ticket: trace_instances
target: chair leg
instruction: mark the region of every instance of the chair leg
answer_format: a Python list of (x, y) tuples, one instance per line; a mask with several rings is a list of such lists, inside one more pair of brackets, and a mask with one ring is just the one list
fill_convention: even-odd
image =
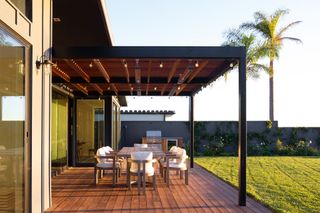
[(166, 175), (167, 169), (165, 168), (163, 168), (163, 177), (165, 183), (166, 181)]
[(186, 169), (185, 172), (185, 184), (188, 185), (188, 169)]
[(137, 182), (138, 188), (138, 195), (140, 195), (140, 190), (141, 180), (141, 176), (139, 171), (138, 173), (138, 184)]
[(112, 185), (114, 188), (117, 176), (116, 174), (116, 170), (117, 169), (113, 168), (112, 173)]
[(163, 176), (163, 168), (160, 162), (159, 167), (159, 171), (162, 178)]
[(144, 162), (143, 164), (143, 170), (142, 174), (143, 182), (143, 193), (145, 196), (146, 192), (146, 173), (145, 172), (146, 168), (146, 164)]
[(142, 174), (143, 188), (143, 193), (145, 196), (146, 192), (146, 177), (145, 173)]
[(169, 169), (167, 166), (166, 171), (166, 181), (168, 188), (169, 186)]
[(97, 168), (95, 166), (94, 171), (94, 183), (97, 184)]
[(153, 177), (153, 187), (155, 191), (156, 189), (156, 174), (154, 174)]
[(183, 179), (183, 171), (181, 170), (176, 170), (180, 172), (180, 179)]
[(130, 172), (128, 172), (127, 176), (127, 180), (128, 190), (131, 190), (131, 179), (130, 181), (131, 177)]

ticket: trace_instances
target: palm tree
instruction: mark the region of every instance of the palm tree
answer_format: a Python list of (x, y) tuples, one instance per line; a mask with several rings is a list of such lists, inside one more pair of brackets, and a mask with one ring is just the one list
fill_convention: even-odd
[(284, 34), (290, 29), (294, 26), (300, 23), (301, 21), (292, 22), (283, 27), (279, 28), (279, 20), (284, 16), (290, 12), (286, 10), (279, 9), (269, 16), (261, 12), (256, 12), (254, 15), (255, 22), (245, 23), (240, 26), (241, 29), (248, 30), (252, 30), (260, 34), (264, 40), (263, 44), (264, 48), (264, 53), (269, 59), (269, 68), (268, 72), (269, 76), (269, 120), (274, 121), (274, 90), (273, 86), (274, 66), (274, 60), (279, 58), (279, 53), (283, 45), (283, 41), (288, 40), (297, 42), (302, 43), (300, 39), (292, 37), (285, 36)]
[(223, 45), (234, 46), (245, 46), (246, 48), (246, 62), (247, 78), (249, 77), (254, 78), (258, 78), (259, 76), (259, 71), (262, 70), (267, 71), (268, 67), (265, 65), (258, 63), (259, 59), (264, 56), (263, 48), (262, 47), (257, 41), (256, 36), (252, 33), (248, 35), (239, 29), (232, 29), (228, 31), (227, 30), (225, 38), (226, 36), (227, 41), (223, 43)]

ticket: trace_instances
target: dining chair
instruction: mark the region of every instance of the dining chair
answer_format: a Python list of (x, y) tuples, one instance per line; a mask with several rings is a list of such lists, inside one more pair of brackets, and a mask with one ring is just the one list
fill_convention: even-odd
[(96, 159), (96, 163), (94, 169), (94, 176), (95, 184), (98, 184), (100, 178), (101, 179), (103, 177), (105, 169), (106, 170), (111, 170), (112, 172), (112, 185), (114, 186), (118, 179), (118, 176), (120, 176), (120, 163), (117, 158), (117, 153), (115, 152), (106, 152), (104, 148), (99, 148), (97, 151), (95, 158)]
[(145, 195), (146, 183), (146, 176), (153, 176), (153, 185), (154, 191), (156, 188), (156, 178), (155, 171), (153, 165), (154, 160), (153, 159), (153, 153), (151, 152), (138, 151), (140, 152), (135, 152), (131, 153), (131, 157), (130, 162), (131, 163), (129, 172), (128, 176), (129, 184), (128, 188), (130, 191), (131, 187), (131, 186), (130, 182), (131, 174), (139, 176), (138, 177), (137, 183), (138, 187), (138, 193), (140, 196), (140, 191), (141, 181), (143, 185), (143, 192)]
[[(178, 147), (173, 147), (175, 148), (171, 148), (171, 152), (166, 155), (165, 160), (162, 160), (160, 164), (161, 168), (160, 172), (162, 172), (162, 176), (164, 177), (164, 181), (168, 184), (166, 185), (169, 186), (169, 171), (171, 170), (175, 170), (179, 172), (180, 174), (180, 179), (183, 179), (183, 171), (185, 174), (185, 184), (188, 185), (188, 166), (187, 162), (188, 156), (185, 149)], [(167, 164), (169, 164), (169, 168), (167, 168)]]

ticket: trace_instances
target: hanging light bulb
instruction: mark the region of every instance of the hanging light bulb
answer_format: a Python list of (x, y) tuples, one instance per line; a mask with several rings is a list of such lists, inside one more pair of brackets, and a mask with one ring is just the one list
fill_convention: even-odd
[(163, 62), (160, 62), (159, 67), (162, 68), (163, 68)]

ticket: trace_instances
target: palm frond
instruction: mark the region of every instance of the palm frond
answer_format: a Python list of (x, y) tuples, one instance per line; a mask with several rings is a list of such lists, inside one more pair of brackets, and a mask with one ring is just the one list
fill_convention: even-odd
[(254, 18), (256, 22), (257, 23), (263, 20), (266, 20), (267, 19), (267, 15), (263, 12), (261, 11), (256, 12), (254, 14)]
[(245, 30), (258, 30), (256, 28), (256, 24), (251, 22), (247, 22), (242, 24), (239, 26), (240, 29)]
[(278, 40), (284, 41), (282, 40), (288, 40), (293, 41), (299, 43), (303, 43), (302, 40), (298, 39), (299, 38), (289, 37), (283, 37)]
[(278, 34), (280, 38), (284, 32), (285, 33), (288, 29), (289, 29), (295, 25), (296, 25), (302, 22), (303, 21), (297, 21), (290, 23), (284, 27), (281, 28), (277, 34), (277, 36)]

